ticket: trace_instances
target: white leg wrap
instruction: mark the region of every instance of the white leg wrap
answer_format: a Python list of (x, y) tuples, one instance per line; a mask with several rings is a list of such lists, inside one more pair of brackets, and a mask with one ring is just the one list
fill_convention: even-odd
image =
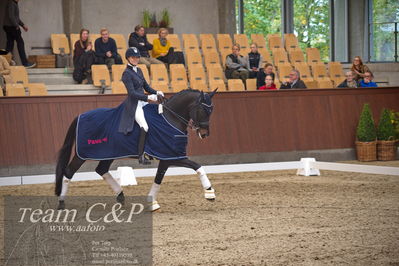
[(71, 181), (71, 180), (65, 177), (64, 176), (63, 180), (61, 193), (59, 197), (59, 200), (63, 201), (64, 200), (65, 200), (66, 195), (68, 191), (69, 184)]
[(155, 211), (159, 209), (160, 209), (160, 205), (158, 203), (156, 199), (157, 197), (157, 195), (160, 189), (160, 185), (155, 183), (153, 183), (149, 193), (148, 196), (147, 201), (149, 202), (149, 206), (148, 207), (150, 211)]
[(105, 173), (102, 177), (110, 186), (116, 195), (118, 195), (122, 190), (121, 186), (119, 184), (109, 173)]
[(160, 189), (160, 185), (155, 183), (153, 183), (149, 193), (148, 196), (148, 202), (153, 202), (157, 200), (157, 195)]
[(204, 167), (200, 167), (196, 172), (198, 173), (198, 176), (204, 189), (209, 189), (207, 188), (211, 187), (211, 184), (203, 168)]
[[(215, 194), (215, 190), (212, 188), (211, 187), (211, 184), (202, 166), (197, 171), (199, 177), (202, 185), (204, 189), (204, 194), (205, 198), (209, 200), (213, 200), (216, 198)], [(210, 188), (211, 188), (211, 189), (207, 189)]]

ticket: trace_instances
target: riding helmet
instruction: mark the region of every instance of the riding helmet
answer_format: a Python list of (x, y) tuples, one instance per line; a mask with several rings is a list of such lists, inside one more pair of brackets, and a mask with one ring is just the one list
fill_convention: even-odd
[(129, 47), (126, 51), (125, 55), (126, 59), (130, 57), (140, 57), (140, 53), (138, 49), (135, 47)]

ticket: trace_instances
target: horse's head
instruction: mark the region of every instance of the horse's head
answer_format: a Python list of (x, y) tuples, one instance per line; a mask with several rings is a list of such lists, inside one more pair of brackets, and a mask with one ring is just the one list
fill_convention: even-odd
[(205, 138), (210, 135), (209, 120), (213, 110), (213, 106), (212, 99), (217, 90), (216, 88), (214, 91), (208, 94), (201, 91), (201, 92), (194, 106), (190, 110), (190, 120), (191, 126), (195, 129), (197, 134), (201, 139)]

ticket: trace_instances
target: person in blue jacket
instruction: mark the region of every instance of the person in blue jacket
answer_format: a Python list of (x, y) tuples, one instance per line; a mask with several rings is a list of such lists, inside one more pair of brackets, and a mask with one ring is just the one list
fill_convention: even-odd
[(96, 63), (99, 64), (106, 64), (109, 69), (111, 69), (112, 65), (115, 64), (123, 64), (122, 57), (118, 54), (116, 42), (113, 38), (109, 37), (109, 33), (108, 29), (104, 28), (102, 28), (100, 32), (101, 33), (101, 37), (95, 40), (95, 47)]
[[(148, 129), (148, 125), (145, 119), (143, 108), (147, 103), (157, 103), (159, 94), (162, 98), (164, 96), (163, 92), (154, 90), (148, 85), (140, 68), (137, 66), (140, 59), (140, 51), (135, 47), (131, 47), (127, 49), (125, 56), (128, 62), (127, 66), (122, 76), (122, 80), (128, 92), (128, 96), (124, 102), (124, 108), (122, 113), (118, 131), (126, 135), (133, 131), (134, 123), (136, 121), (140, 127), (140, 134), (138, 146), (139, 164), (151, 164), (144, 156), (144, 148), (146, 136)], [(151, 94), (147, 96), (143, 92), (145, 91)]]
[(364, 73), (363, 80), (361, 80), (360, 84), (359, 82), (360, 87), (378, 87), (378, 85), (374, 82), (372, 81), (374, 77), (372, 73), (367, 71), (367, 72)]

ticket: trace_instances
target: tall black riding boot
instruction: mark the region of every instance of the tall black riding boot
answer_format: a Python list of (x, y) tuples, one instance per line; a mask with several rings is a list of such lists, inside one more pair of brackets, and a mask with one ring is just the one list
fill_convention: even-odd
[(138, 146), (138, 152), (139, 156), (138, 161), (139, 159), (139, 164), (147, 165), (152, 163), (147, 159), (145, 158), (144, 153), (144, 149), (146, 137), (147, 132), (143, 129), (145, 128), (140, 128), (140, 134)]

